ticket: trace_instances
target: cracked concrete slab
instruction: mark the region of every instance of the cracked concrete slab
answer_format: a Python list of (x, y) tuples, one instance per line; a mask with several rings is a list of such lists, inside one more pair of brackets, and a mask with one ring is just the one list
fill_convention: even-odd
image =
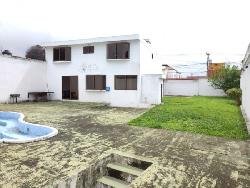
[(60, 134), (48, 140), (23, 144), (9, 144), (1, 143), (0, 154), (0, 187), (45, 187), (52, 184), (57, 181), (63, 180), (88, 167), (91, 162), (98, 157), (104, 155), (111, 150), (114, 150), (149, 158), (157, 162), (150, 170), (130, 185), (134, 188), (142, 187), (146, 188), (157, 187), (250, 187), (250, 141), (239, 141), (188, 133), (157, 129), (153, 129), (127, 126), (127, 122), (143, 113), (145, 109), (119, 108), (112, 108), (101, 104), (83, 103), (57, 102), (49, 102), (47, 103), (27, 103), (12, 105), (0, 104), (0, 110), (5, 111), (15, 111), (24, 113), (28, 122), (43, 124), (57, 128)]

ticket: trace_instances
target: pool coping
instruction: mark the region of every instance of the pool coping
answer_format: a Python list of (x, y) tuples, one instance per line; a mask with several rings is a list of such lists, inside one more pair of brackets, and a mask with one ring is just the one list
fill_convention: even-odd
[(24, 115), (24, 114), (17, 112), (4, 111), (0, 111), (0, 113), (6, 113), (17, 114), (18, 116), (17, 120), (19, 123), (28, 124), (34, 126), (42, 127), (47, 128), (52, 130), (52, 132), (46, 135), (37, 137), (36, 138), (32, 138), (19, 140), (10, 139), (6, 138), (0, 139), (0, 143), (25, 143), (38, 141), (47, 139), (52, 137), (58, 134), (58, 130), (56, 128), (44, 125), (31, 123), (24, 121), (25, 116)]

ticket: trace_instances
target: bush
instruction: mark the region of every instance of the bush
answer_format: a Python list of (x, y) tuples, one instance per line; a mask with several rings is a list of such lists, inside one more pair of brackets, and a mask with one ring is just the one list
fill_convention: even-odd
[(218, 71), (210, 78), (209, 77), (209, 81), (213, 87), (217, 89), (221, 89), (225, 92), (230, 89), (233, 88), (240, 88), (240, 75), (241, 73), (239, 69), (235, 66), (229, 67), (231, 66), (227, 66), (225, 67), (224, 67)]
[(238, 105), (241, 105), (241, 98), (242, 92), (240, 88), (230, 88), (232, 89), (228, 89), (226, 92), (226, 93), (230, 98), (235, 99)]

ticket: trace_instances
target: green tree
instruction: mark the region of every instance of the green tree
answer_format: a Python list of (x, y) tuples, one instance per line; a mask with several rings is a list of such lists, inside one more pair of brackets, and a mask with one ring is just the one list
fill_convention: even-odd
[(45, 52), (44, 48), (39, 45), (34, 45), (36, 46), (31, 46), (26, 52), (26, 56), (24, 57), (32, 59), (40, 60), (44, 61), (45, 59)]
[(213, 74), (209, 79), (209, 81), (213, 87), (217, 89), (221, 89), (226, 93), (227, 90), (233, 88), (240, 88), (240, 77), (241, 73), (239, 69), (235, 66), (227, 66), (223, 68), (222, 68)]

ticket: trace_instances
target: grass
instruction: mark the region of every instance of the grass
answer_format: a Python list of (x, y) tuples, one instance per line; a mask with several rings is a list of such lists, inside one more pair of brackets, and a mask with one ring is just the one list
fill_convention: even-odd
[(223, 97), (207, 97), (195, 96), (193, 97), (164, 97), (164, 103), (153, 108), (143, 114), (139, 117), (129, 122), (129, 125), (144, 127), (156, 128), (169, 129), (180, 131), (184, 131), (203, 134), (228, 138), (239, 139), (247, 139), (249, 136), (247, 132), (244, 120), (241, 114), (240, 109), (233, 100)]

